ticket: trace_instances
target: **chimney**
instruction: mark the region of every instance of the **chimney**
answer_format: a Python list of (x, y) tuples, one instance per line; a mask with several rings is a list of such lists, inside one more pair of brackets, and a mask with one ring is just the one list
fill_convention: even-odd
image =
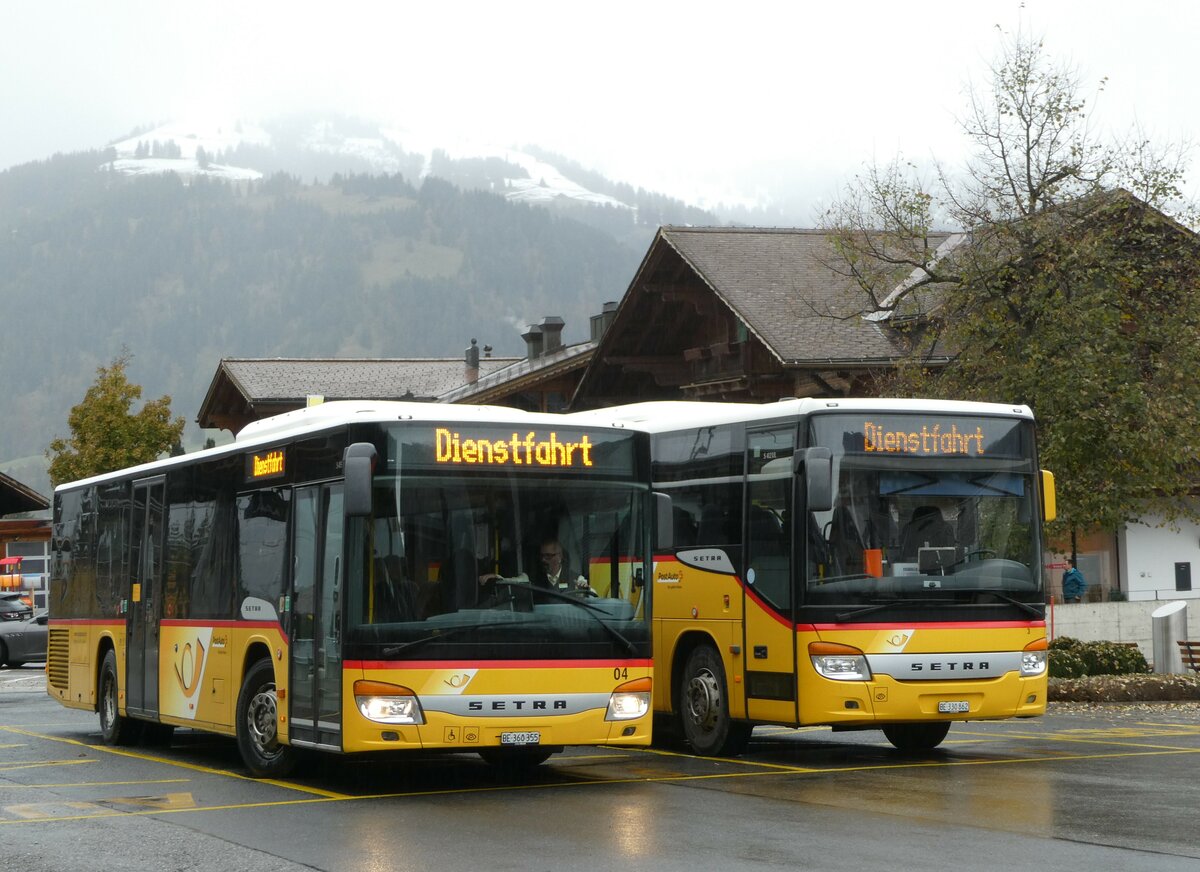
[(542, 355), (548, 355), (562, 348), (561, 334), (565, 323), (560, 316), (546, 316), (541, 325), (543, 336), (543, 344)]
[(590, 320), (591, 334), (591, 341), (599, 341), (607, 331), (615, 318), (616, 311), (618, 307), (618, 303), (614, 301), (604, 302), (602, 313), (591, 316)]
[(465, 351), (465, 378), (467, 384), (475, 384), (479, 375), (479, 370), (480, 352), (475, 338), (470, 339), (470, 345)]
[(523, 333), (521, 337), (525, 340), (527, 347), (527, 360), (534, 360), (541, 356), (543, 347), (543, 341), (542, 328), (537, 325), (530, 325), (527, 332)]

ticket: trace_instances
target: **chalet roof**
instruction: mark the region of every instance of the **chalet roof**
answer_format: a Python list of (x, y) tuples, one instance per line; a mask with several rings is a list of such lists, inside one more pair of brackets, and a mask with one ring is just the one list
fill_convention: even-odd
[(677, 252), (706, 284), (785, 365), (813, 365), (835, 362), (866, 363), (892, 361), (903, 355), (894, 335), (876, 322), (860, 316), (864, 306), (861, 293), (850, 281), (825, 264), (833, 260), (826, 231), (806, 229), (724, 228), (688, 228), (671, 226), (661, 229), (659, 238)]
[(477, 382), (458, 385), (437, 398), (439, 402), (454, 403), (468, 401), (480, 403), (492, 402), (501, 397), (563, 374), (586, 366), (597, 345), (595, 339), (563, 347), (534, 359), (522, 358), (484, 375), (482, 370)]
[(11, 514), (41, 511), (49, 508), (49, 500), (18, 481), (0, 472), (0, 517)]
[[(327, 400), (350, 399), (417, 400), (435, 401), (439, 396), (466, 382), (466, 368), (463, 356), (452, 358), (372, 359), (222, 359), (196, 418), (200, 426), (238, 429), (248, 421), (289, 408), (303, 406), (308, 395), (321, 395)], [(479, 377), (514, 363), (518, 358), (484, 358), (479, 361)]]
[[(320, 394), (329, 399), (397, 399), (402, 398), (432, 399), (465, 382), (464, 359), (459, 356), (454, 358), (397, 359), (224, 359), (221, 364), (249, 398), (258, 399), (303, 399), (309, 394)], [(480, 360), (480, 375), (514, 363), (515, 358), (486, 358)]]

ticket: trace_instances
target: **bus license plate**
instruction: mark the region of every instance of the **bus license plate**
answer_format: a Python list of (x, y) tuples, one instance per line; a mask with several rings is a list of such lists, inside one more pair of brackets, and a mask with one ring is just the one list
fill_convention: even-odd
[(522, 732), (502, 732), (500, 735), (500, 744), (508, 746), (519, 746), (538, 745), (540, 742), (540, 732), (534, 731), (526, 731)]
[(969, 702), (965, 701), (940, 701), (938, 704), (938, 713), (969, 713)]

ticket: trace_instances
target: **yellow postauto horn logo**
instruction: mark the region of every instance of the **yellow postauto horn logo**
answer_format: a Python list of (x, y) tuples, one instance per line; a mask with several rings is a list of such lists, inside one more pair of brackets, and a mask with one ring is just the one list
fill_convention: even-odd
[(507, 439), (472, 438), (446, 428), (437, 428), (435, 432), (436, 440), (436, 462), (440, 464), (494, 466), (523, 466), (547, 468), (588, 468), (593, 466), (592, 450), (594, 446), (585, 433), (577, 441), (562, 441), (554, 430), (545, 436), (531, 430), (523, 435), (515, 432)]

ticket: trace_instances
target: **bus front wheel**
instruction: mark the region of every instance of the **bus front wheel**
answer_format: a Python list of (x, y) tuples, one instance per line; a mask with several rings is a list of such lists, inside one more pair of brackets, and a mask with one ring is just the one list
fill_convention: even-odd
[(935, 748), (945, 739), (950, 727), (950, 722), (929, 722), (927, 723), (914, 723), (886, 724), (881, 727), (885, 736), (898, 750), (908, 753), (918, 753), (927, 752)]
[(237, 708), (237, 744), (244, 763), (255, 777), (283, 778), (292, 772), (296, 764), (296, 750), (280, 742), (278, 734), (278, 703), (273, 666), (270, 660), (263, 659), (254, 663), (247, 671), (239, 694)]
[(693, 650), (688, 657), (679, 690), (680, 725), (684, 736), (694, 752), (704, 756), (737, 756), (748, 743), (752, 727), (747, 724), (733, 721), (729, 712), (727, 683), (721, 658), (711, 645), (701, 645)]
[(102, 740), (108, 745), (121, 746), (134, 744), (138, 741), (141, 730), (141, 722), (119, 715), (119, 681), (115, 651), (110, 648), (106, 653), (101, 665), (99, 703), (98, 707)]

